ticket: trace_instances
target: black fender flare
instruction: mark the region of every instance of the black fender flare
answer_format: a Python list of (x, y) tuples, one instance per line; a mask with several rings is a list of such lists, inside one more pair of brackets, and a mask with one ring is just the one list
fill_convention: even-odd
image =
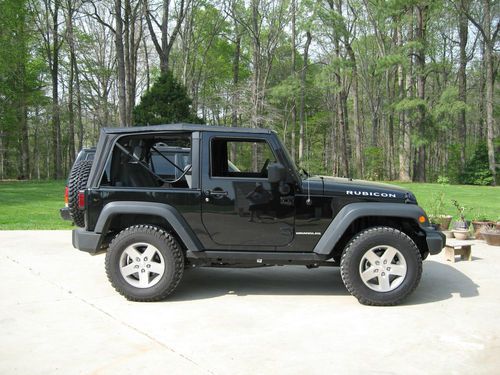
[[(329, 225), (316, 245), (313, 251), (318, 254), (323, 255), (329, 255), (337, 243), (348, 228), (354, 221), (362, 217), (372, 216), (385, 217), (398, 217), (415, 220), (419, 224), (418, 218), (423, 215), (426, 219), (426, 223), (428, 223), (427, 216), (422, 208), (416, 205), (397, 203), (387, 203), (361, 202), (359, 203), (352, 203), (345, 206), (341, 209)], [(421, 226), (423, 231), (427, 230)]]
[(126, 201), (119, 201), (106, 204), (100, 214), (94, 230), (95, 232), (100, 234), (107, 233), (110, 222), (114, 216), (124, 214), (141, 214), (160, 217), (165, 219), (172, 227), (181, 240), (190, 251), (202, 251), (202, 245), (182, 215), (172, 206), (166, 204), (150, 202)]

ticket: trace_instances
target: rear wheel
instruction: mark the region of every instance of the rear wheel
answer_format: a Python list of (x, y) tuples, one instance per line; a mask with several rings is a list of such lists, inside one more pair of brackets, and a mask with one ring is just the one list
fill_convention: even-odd
[(402, 232), (396, 229), (387, 227), (374, 227), (361, 232), (348, 244), (343, 253), (341, 261), (341, 276), (349, 292), (358, 299), (360, 303), (368, 305), (396, 305), (412, 293), (420, 281), (422, 270), (422, 261), (420, 253), (412, 239)]
[(86, 188), (87, 183), (92, 165), (92, 161), (88, 160), (84, 160), (75, 162), (71, 170), (68, 182), (68, 206), (71, 218), (75, 224), (80, 227), (85, 227), (84, 215), (84, 211), (80, 210), (78, 206), (78, 192)]
[(184, 259), (182, 251), (176, 240), (168, 233), (157, 227), (144, 225), (128, 227), (118, 234), (112, 242), (106, 255), (105, 265), (108, 278), (115, 289), (129, 300), (146, 302), (163, 300), (174, 291), (182, 278), (184, 267)]

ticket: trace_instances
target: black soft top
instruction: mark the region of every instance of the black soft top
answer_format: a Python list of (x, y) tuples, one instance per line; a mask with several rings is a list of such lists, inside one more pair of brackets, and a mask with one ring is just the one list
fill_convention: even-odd
[(256, 128), (246, 128), (226, 127), (195, 124), (179, 123), (174, 124), (169, 124), (149, 126), (132, 127), (110, 128), (103, 128), (102, 131), (107, 134), (122, 134), (126, 133), (129, 134), (138, 133), (161, 132), (170, 131), (174, 132), (185, 131), (187, 132), (192, 131), (197, 131), (204, 132), (202, 131), (219, 132), (246, 133), (263, 134), (270, 134), (272, 130)]

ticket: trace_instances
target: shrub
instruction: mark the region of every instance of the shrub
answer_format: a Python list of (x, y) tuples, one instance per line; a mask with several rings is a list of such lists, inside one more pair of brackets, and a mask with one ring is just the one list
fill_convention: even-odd
[(191, 107), (192, 101), (188, 96), (185, 87), (179, 82), (175, 78), (171, 72), (167, 71), (161, 75), (151, 88), (142, 96), (140, 104), (135, 107), (133, 112), (135, 125), (152, 125), (165, 124), (179, 122), (188, 122), (201, 123), (201, 121), (193, 112)]
[(467, 161), (463, 171), (459, 178), (461, 184), (476, 185), (491, 185), (493, 181), (493, 177), (489, 168), (488, 157), (488, 152), (486, 144), (482, 142), (477, 145), (474, 153), (471, 159)]

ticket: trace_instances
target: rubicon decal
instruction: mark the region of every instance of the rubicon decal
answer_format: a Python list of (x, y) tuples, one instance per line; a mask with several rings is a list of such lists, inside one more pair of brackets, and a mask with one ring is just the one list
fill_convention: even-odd
[(345, 195), (364, 196), (382, 197), (393, 198), (397, 198), (396, 194), (392, 193), (377, 192), (357, 191), (347, 190)]

